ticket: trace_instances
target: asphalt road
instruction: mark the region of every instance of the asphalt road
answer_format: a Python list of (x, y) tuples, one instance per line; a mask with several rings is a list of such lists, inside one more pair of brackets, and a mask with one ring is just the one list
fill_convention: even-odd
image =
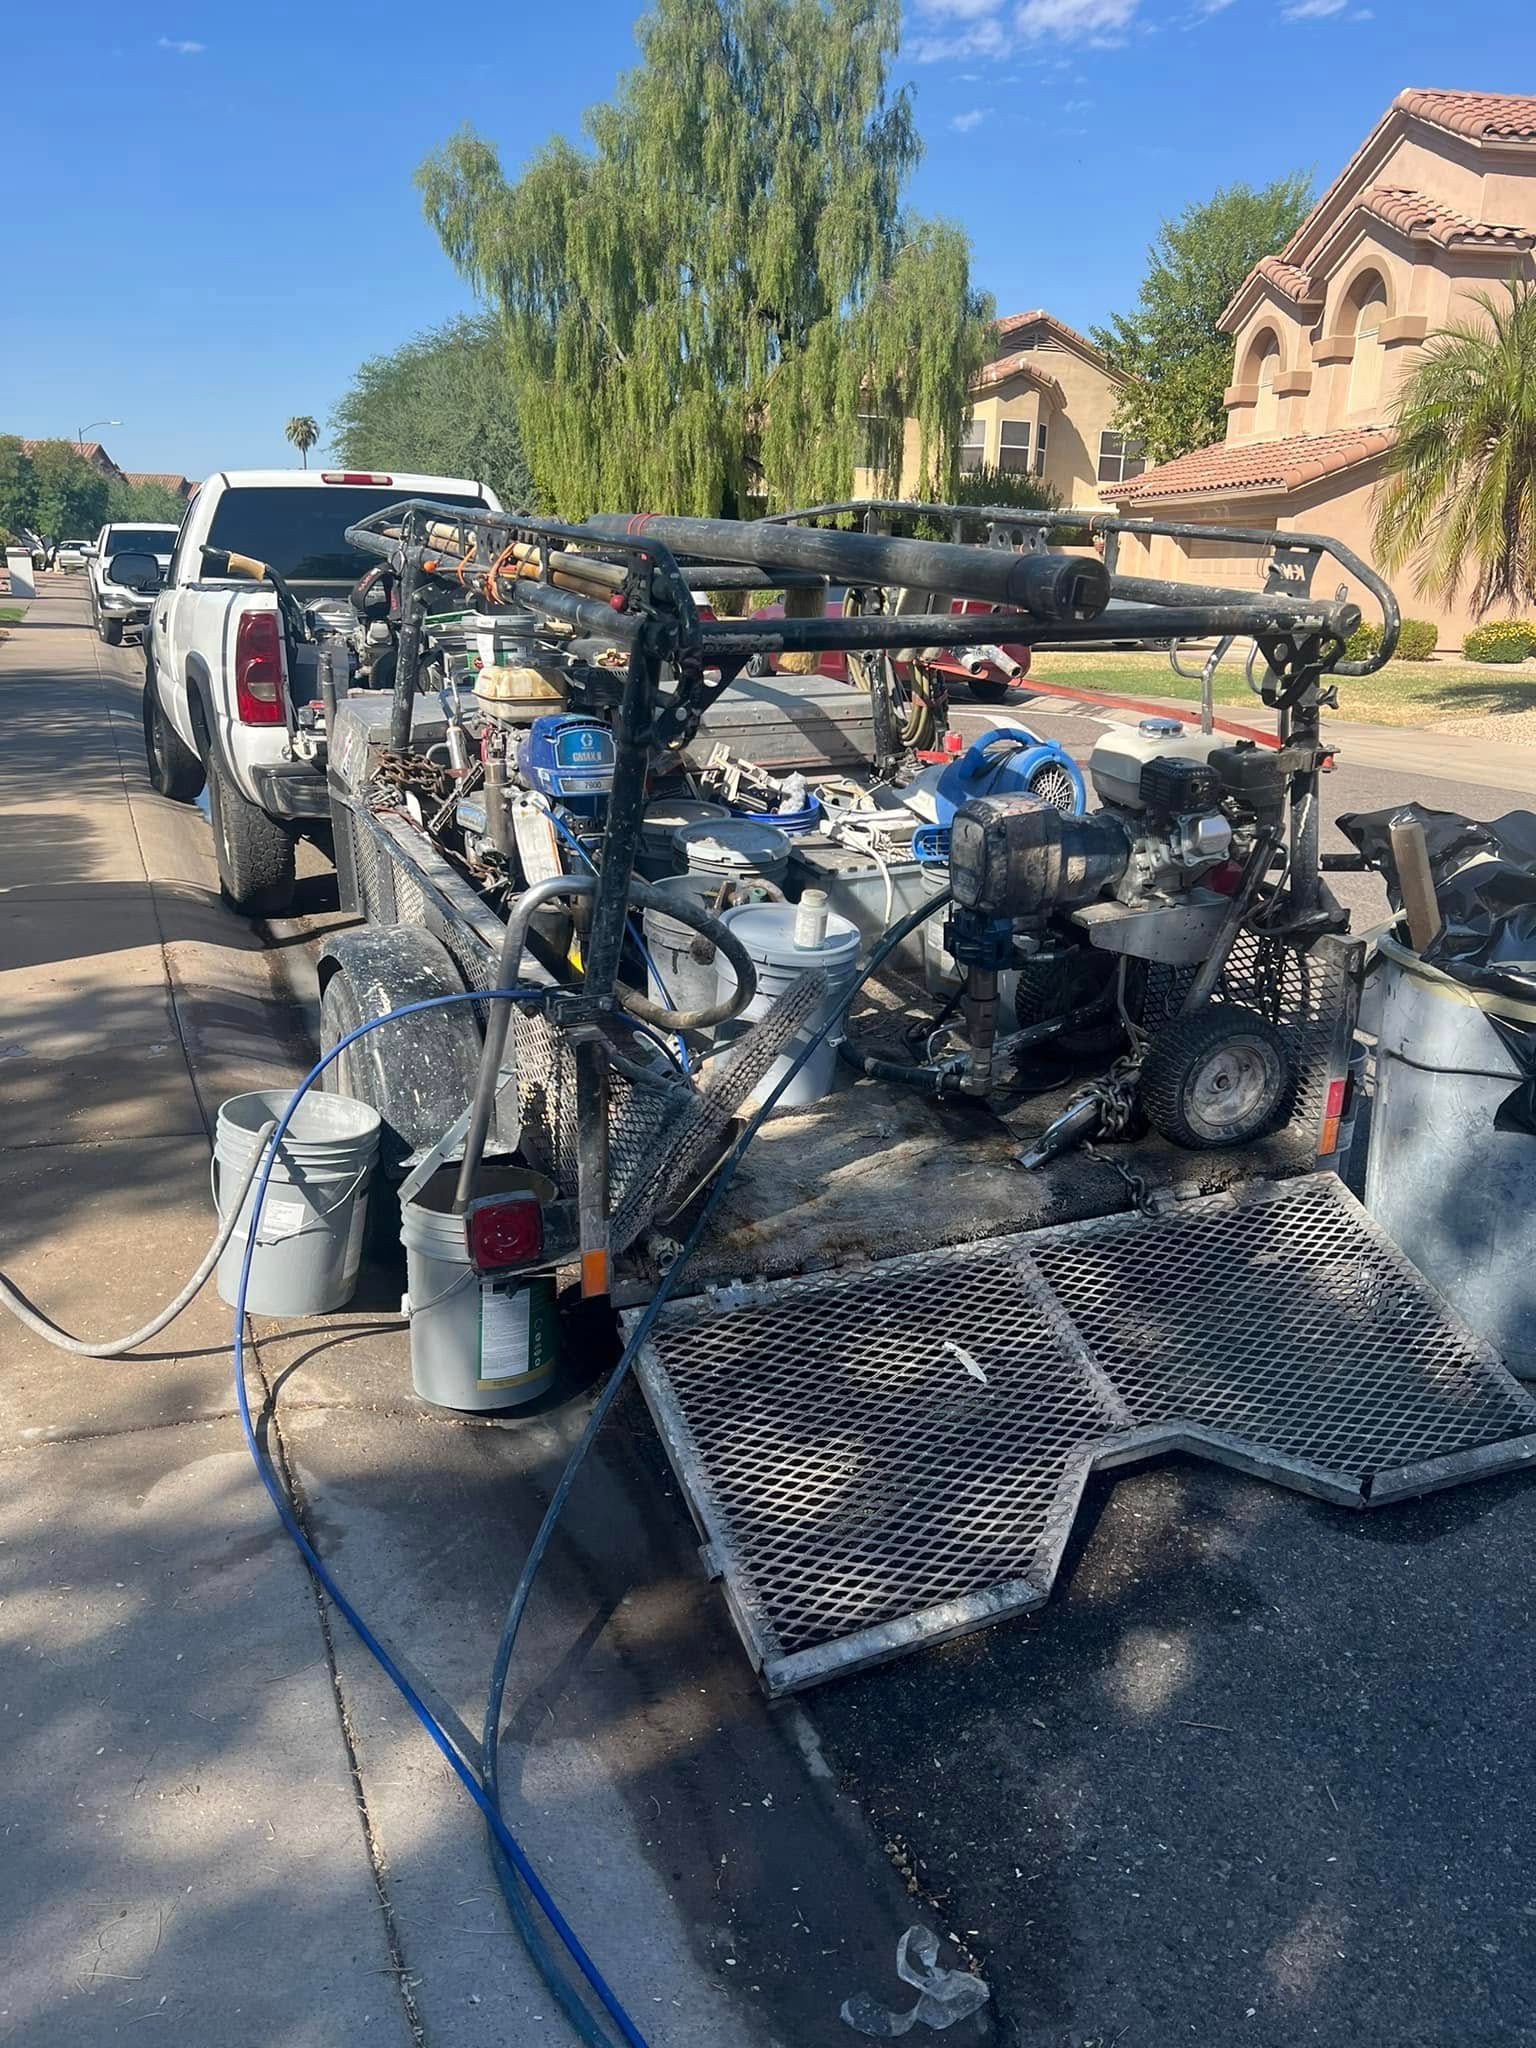
[[(999, 2040), (1025, 2048), (1293, 2048), (1475, 2048), (1536, 2043), (1536, 1833), (1531, 1826), (1532, 1566), (1536, 1559), (1536, 1490), (1528, 1480), (1495, 1480), (1362, 1516), (1183, 1459), (1093, 1483), (1052, 1602), (1035, 1615), (823, 1688), (806, 1703), (829, 1759), (892, 1853), (993, 1986)], [(1437, 740), (1421, 735), (1425, 772), (1413, 776), (1344, 762), (1323, 784), (1330, 845), (1345, 845), (1332, 820), (1407, 797), (1483, 819), (1531, 803), (1519, 790), (1435, 775)], [(1027, 706), (1018, 715), (1082, 755), (1096, 727)], [(1337, 877), (1358, 925), (1382, 914), (1383, 896), (1370, 877)], [(976, 731), (989, 715), (963, 711), (961, 726)]]

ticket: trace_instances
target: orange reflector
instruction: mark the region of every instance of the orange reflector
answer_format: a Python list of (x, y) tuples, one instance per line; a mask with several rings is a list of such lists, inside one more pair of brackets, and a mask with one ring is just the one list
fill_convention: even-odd
[(581, 1291), (584, 1299), (601, 1298), (609, 1293), (609, 1260), (606, 1250), (583, 1251), (581, 1262)]
[(1336, 1116), (1329, 1116), (1323, 1123), (1318, 1152), (1318, 1157), (1326, 1157), (1338, 1151), (1340, 1119)]

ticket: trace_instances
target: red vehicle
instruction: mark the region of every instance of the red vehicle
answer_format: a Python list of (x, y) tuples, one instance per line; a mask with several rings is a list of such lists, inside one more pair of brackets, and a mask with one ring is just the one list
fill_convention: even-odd
[[(944, 678), (951, 692), (958, 683), (966, 685), (975, 699), (988, 704), (1001, 703), (1030, 670), (1031, 648), (1014, 644), (996, 647), (937, 651), (925, 665)], [(948, 599), (933, 593), (906, 591), (898, 595), (897, 614), (912, 616), (914, 645), (922, 645), (922, 618), (935, 612), (951, 614), (979, 614), (998, 609), (980, 600)], [(835, 652), (824, 655), (817, 666), (821, 674), (843, 681), (851, 681), (847, 654)], [(843, 618), (847, 604), (847, 591), (835, 587), (829, 590), (826, 606), (827, 617)], [(771, 673), (777, 666), (771, 657), (757, 656), (749, 666), (748, 673)], [(899, 658), (893, 663), (899, 682), (905, 690), (910, 684), (910, 662)], [(782, 601), (756, 609), (754, 617), (783, 617)]]

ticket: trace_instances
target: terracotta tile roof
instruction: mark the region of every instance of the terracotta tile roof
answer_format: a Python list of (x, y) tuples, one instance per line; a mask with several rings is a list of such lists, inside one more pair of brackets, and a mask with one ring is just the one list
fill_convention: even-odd
[(1279, 256), (1268, 256), (1258, 260), (1253, 273), (1270, 281), (1286, 296), (1301, 303), (1310, 303), (1323, 298), (1323, 288), (1307, 271), (1284, 261)]
[(1536, 247), (1536, 230), (1478, 220), (1463, 215), (1412, 189), (1376, 186), (1361, 194), (1360, 204), (1364, 210), (1414, 239), (1429, 241), (1442, 247), (1503, 243), (1513, 249)]
[[(64, 441), (81, 455), (85, 461), (100, 470), (117, 475), (122, 474), (99, 441), (76, 442), (69, 436), (52, 437), (56, 441)], [(41, 448), (49, 444), (46, 440), (22, 438), (21, 443), (22, 453), (30, 458)]]
[(178, 473), (144, 472), (124, 472), (127, 482), (134, 486), (157, 484), (179, 495), (189, 495), (189, 480)]
[(1393, 106), (1451, 132), (1483, 141), (1536, 141), (1536, 96), (1446, 90), (1406, 89), (1397, 96)]
[(1102, 364), (1106, 363), (1102, 351), (1088, 338), (1044, 310), (1036, 308), (1025, 312), (1000, 317), (996, 323), (1000, 339), (1006, 340), (1013, 332), (1035, 325), (1043, 325), (1085, 352), (1093, 359)]
[(1391, 434), (1376, 428), (1353, 428), (1317, 435), (1293, 436), (1265, 442), (1217, 443), (1154, 468), (1127, 482), (1103, 487), (1100, 496), (1118, 501), (1209, 495), (1232, 495), (1296, 489), (1381, 454), (1390, 446)]
[(1048, 395), (1059, 406), (1066, 406), (1065, 394), (1058, 380), (1040, 367), (1037, 355), (1032, 349), (1007, 355), (984, 365), (974, 381), (973, 390), (980, 390), (1021, 374)]

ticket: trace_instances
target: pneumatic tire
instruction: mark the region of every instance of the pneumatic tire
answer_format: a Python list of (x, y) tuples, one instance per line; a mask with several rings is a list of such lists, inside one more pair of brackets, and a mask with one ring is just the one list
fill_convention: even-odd
[(1288, 1113), (1296, 1081), (1284, 1037), (1268, 1020), (1241, 1006), (1224, 1003), (1205, 1006), (1190, 1017), (1175, 1016), (1162, 1030), (1149, 1053), (1141, 1074), (1140, 1100), (1149, 1124), (1171, 1142), (1193, 1150), (1220, 1149), (1251, 1143), (1275, 1129)]
[(98, 629), (100, 638), (104, 644), (111, 646), (121, 646), (123, 639), (123, 621), (119, 619), (105, 619), (100, 622)]
[(967, 687), (971, 696), (978, 701), (990, 705), (1001, 704), (1009, 700), (1011, 686), (1008, 682), (982, 678), (967, 678)]
[(280, 915), (291, 906), (296, 882), (296, 844), (288, 832), (245, 798), (229, 779), (216, 756), (211, 754), (207, 766), (209, 809), (222, 894), (233, 910), (252, 918)]
[(158, 794), (181, 803), (193, 803), (204, 788), (205, 777), (203, 767), (197, 756), (180, 738), (165, 716), (159, 700), (157, 680), (152, 660), (147, 657), (142, 697), (142, 709), (146, 762), (149, 781)]

